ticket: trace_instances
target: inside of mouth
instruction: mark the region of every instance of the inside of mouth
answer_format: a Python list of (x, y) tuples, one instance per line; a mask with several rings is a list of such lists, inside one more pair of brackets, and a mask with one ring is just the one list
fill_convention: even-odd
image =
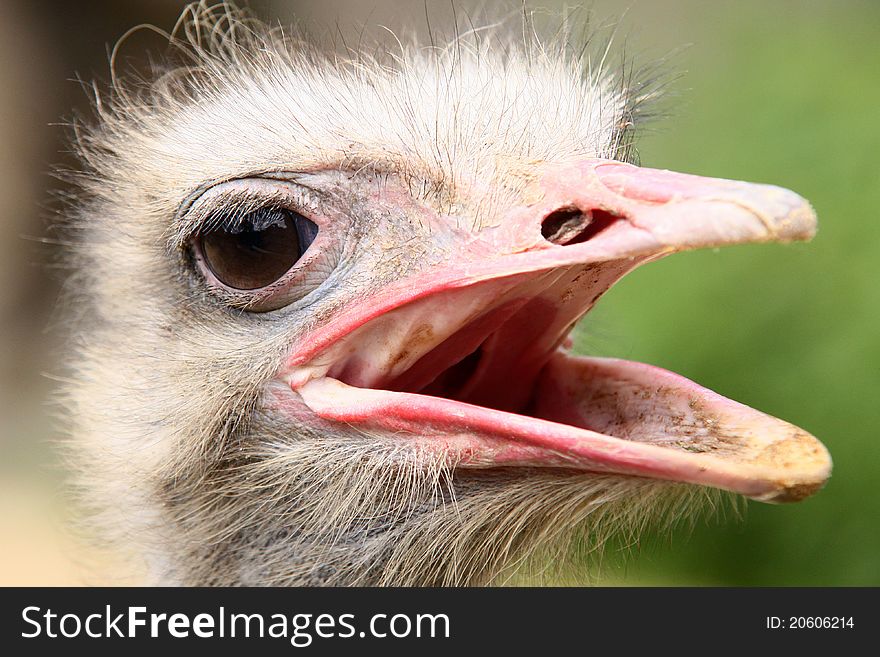
[(420, 390), (414, 391), (424, 395), (462, 401), (462, 397), (477, 370), (483, 355), (483, 345), (481, 344), (477, 349), (443, 371), (429, 384)]
[[(545, 420), (561, 421), (551, 413), (538, 410), (548, 405), (536, 403), (542, 393), (538, 385), (543, 369), (569, 333), (570, 325), (562, 332), (557, 329), (556, 314), (542, 304), (525, 303), (512, 315), (507, 308), (499, 308), (470, 323), (427, 352), (406, 371), (394, 378), (375, 380), (368, 386), (373, 389), (417, 394)], [(581, 428), (591, 428), (577, 420), (569, 418), (569, 422)], [(343, 383), (352, 384), (343, 373), (339, 378)]]
[[(479, 386), (480, 365), (488, 361), (486, 344), (493, 341), (488, 340), (475, 350), (443, 371), (429, 385), (417, 390), (399, 392), (413, 392), (417, 394), (471, 404), (494, 410), (510, 412), (527, 417), (565, 423), (579, 428), (594, 429), (580, 417), (570, 416), (563, 420), (560, 414), (555, 412), (548, 412), (548, 405), (541, 402), (542, 394), (537, 385), (543, 370), (539, 370), (535, 376), (527, 378), (521, 377), (510, 381), (508, 386), (500, 387), (492, 394), (486, 394), (485, 389)], [(550, 358), (552, 354), (547, 354), (546, 359)]]
[[(399, 320), (399, 325), (409, 327), (392, 339), (354, 336), (341, 361), (331, 367), (327, 375), (350, 386), (390, 392), (408, 393), (469, 404), (487, 409), (568, 424), (579, 428), (594, 429), (590, 422), (574, 414), (560, 415), (555, 404), (548, 404), (544, 398), (550, 393), (539, 380), (547, 379), (541, 373), (568, 337), (575, 324), (590, 310), (601, 295), (639, 261), (633, 259), (564, 267), (531, 277), (512, 287), (503, 289), (498, 296), (484, 295), (488, 302), (481, 312), (435, 344), (426, 344), (425, 336), (434, 336), (445, 318), (435, 314), (454, 312), (460, 302), (454, 297), (420, 311), (416, 305), (411, 309), (412, 315)], [(589, 221), (580, 228), (594, 236), (619, 222), (618, 216), (592, 209)]]

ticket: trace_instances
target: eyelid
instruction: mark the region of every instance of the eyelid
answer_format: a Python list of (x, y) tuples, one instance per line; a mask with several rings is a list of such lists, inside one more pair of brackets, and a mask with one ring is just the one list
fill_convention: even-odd
[(322, 224), (319, 208), (323, 199), (315, 190), (300, 185), (293, 181), (270, 178), (247, 178), (219, 183), (207, 188), (201, 188), (189, 196), (181, 205), (177, 213), (174, 234), (170, 236), (170, 245), (174, 251), (184, 249), (201, 232), (212, 228), (209, 222), (214, 215), (237, 216), (242, 217), (249, 212), (269, 205), (278, 205), (300, 213), (321, 228)]

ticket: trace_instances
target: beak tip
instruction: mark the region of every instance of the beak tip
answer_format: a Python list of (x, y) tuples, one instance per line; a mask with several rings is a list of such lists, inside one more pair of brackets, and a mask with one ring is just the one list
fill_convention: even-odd
[[(723, 215), (727, 218), (726, 229), (730, 235), (740, 236), (728, 242), (802, 242), (811, 240), (817, 232), (818, 222), (817, 214), (809, 202), (803, 197), (791, 190), (773, 185), (734, 182), (728, 184), (728, 189), (717, 196), (699, 199), (705, 201), (720, 201), (727, 207)], [(716, 222), (722, 214), (719, 210)]]
[(770, 461), (775, 463), (775, 469), (781, 473), (787, 472), (787, 476), (779, 477), (771, 489), (761, 494), (749, 496), (758, 501), (772, 503), (786, 503), (797, 502), (811, 496), (823, 488), (831, 476), (833, 465), (829, 451), (817, 438), (802, 430), (796, 429), (792, 437), (772, 444), (761, 455), (775, 454), (775, 458), (771, 457)]
[(809, 201), (792, 191), (782, 188), (777, 188), (779, 196), (777, 202), (779, 204), (780, 210), (773, 221), (771, 234), (782, 241), (808, 241), (815, 237), (818, 226), (817, 214)]
[(760, 495), (751, 497), (757, 501), (773, 504), (785, 504), (801, 501), (813, 495), (824, 487), (827, 482), (827, 478), (822, 478), (821, 480), (794, 484)]

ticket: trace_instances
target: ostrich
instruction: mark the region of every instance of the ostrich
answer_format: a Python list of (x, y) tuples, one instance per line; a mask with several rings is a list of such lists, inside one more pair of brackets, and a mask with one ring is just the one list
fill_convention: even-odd
[(637, 167), (631, 139), (655, 90), (610, 67), (606, 59), (569, 44), (569, 33), (542, 40), (528, 28), (511, 37), (501, 26), (473, 29), (442, 45), (399, 44), (390, 51), (333, 56), (227, 6), (189, 6), (171, 36), (173, 59), (135, 82), (116, 79), (108, 96), (96, 94), (96, 120), (75, 130), (82, 166), (70, 221), (74, 238), (76, 335), (67, 390), (71, 452), (92, 527), (136, 556), (154, 583), (194, 585), (468, 585), (504, 582), (521, 565), (566, 555), (574, 544), (597, 547), (611, 531), (636, 535), (646, 524), (692, 515), (720, 490), (767, 502), (794, 502), (815, 493), (830, 475), (831, 459), (822, 444), (803, 430), (709, 391), (678, 375), (646, 364), (571, 354), (569, 333), (614, 282), (640, 265), (683, 250), (749, 242), (806, 240), (815, 232), (815, 215), (807, 202), (787, 189)]

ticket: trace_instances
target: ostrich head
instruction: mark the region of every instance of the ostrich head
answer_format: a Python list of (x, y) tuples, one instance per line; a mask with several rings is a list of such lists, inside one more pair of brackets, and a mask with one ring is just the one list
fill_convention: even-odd
[(83, 165), (76, 208), (79, 329), (69, 393), (74, 447), (83, 491), (104, 534), (137, 550), (156, 582), (196, 584), (463, 584), (498, 581), (512, 566), (543, 549), (564, 553), (576, 536), (595, 544), (610, 530), (638, 531), (649, 517), (679, 516), (714, 489), (774, 502), (799, 500), (819, 489), (830, 473), (830, 459), (821, 442), (799, 429), (647, 364), (571, 355), (569, 332), (612, 284), (639, 265), (682, 250), (747, 242), (803, 240), (812, 236), (816, 220), (808, 203), (787, 189), (641, 168), (630, 163), (632, 131), (649, 90), (562, 38), (506, 37), (496, 28), (472, 31), (443, 46), (402, 45), (381, 55), (325, 56), (309, 45), (230, 11), (198, 6), (187, 11), (171, 38), (178, 54), (189, 58), (134, 84), (117, 81), (109, 98), (98, 98), (96, 125), (77, 130)]

